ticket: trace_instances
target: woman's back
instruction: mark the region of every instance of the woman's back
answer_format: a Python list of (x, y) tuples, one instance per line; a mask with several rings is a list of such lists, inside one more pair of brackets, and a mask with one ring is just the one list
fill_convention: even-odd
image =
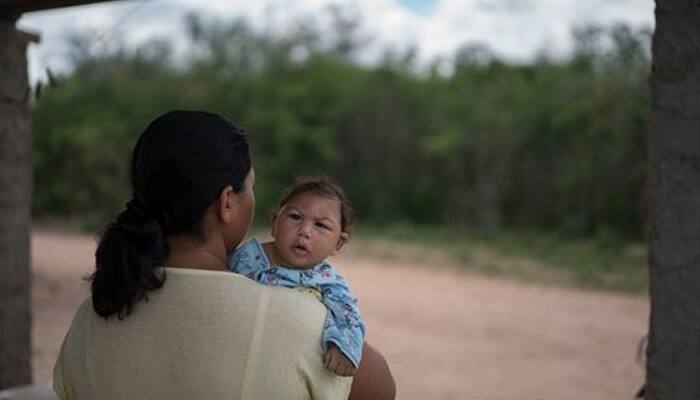
[(54, 384), (57, 392), (64, 399), (291, 399), (321, 398), (326, 399), (346, 399), (350, 389), (351, 379), (338, 377), (323, 368), (320, 342), (325, 310), (312, 296), (286, 289), (263, 286), (233, 273), (173, 268), (166, 268), (167, 282), (162, 289), (149, 293), (148, 301), (137, 304), (129, 316), (121, 320), (114, 316), (106, 320), (95, 313), (88, 299), (76, 314), (55, 369)]

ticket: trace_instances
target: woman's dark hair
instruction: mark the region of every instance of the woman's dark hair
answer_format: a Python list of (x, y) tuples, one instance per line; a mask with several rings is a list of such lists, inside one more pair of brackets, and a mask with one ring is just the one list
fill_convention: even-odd
[(294, 184), (286, 189), (280, 202), (277, 208), (273, 213), (273, 218), (275, 218), (278, 212), (293, 198), (303, 194), (310, 193), (332, 199), (337, 200), (340, 206), (341, 226), (341, 231), (350, 234), (352, 225), (354, 221), (354, 211), (349, 200), (341, 186), (335, 182), (332, 178), (326, 175), (318, 176), (302, 176), (297, 178)]
[(202, 237), (201, 225), (206, 211), (226, 186), (231, 185), (235, 191), (240, 191), (251, 168), (248, 144), (241, 127), (217, 114), (197, 111), (172, 111), (155, 119), (140, 136), (134, 148), (131, 168), (132, 198), (116, 219), (107, 226), (100, 240), (96, 253), (96, 269), (90, 278), (93, 306), (97, 314), (106, 318), (115, 314), (121, 319), (130, 313), (135, 303), (147, 297), (149, 291), (161, 288), (165, 281), (164, 272), (157, 268), (168, 257), (168, 248), (165, 238), (171, 235), (186, 235)]

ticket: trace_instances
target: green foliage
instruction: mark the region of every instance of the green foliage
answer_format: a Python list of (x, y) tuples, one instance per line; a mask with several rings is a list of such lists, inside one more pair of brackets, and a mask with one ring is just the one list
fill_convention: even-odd
[(128, 156), (138, 134), (155, 115), (173, 108), (206, 109), (240, 120), (250, 136), (258, 179), (257, 192), (259, 218), (268, 214), (281, 192), (299, 174), (331, 173), (346, 187), (363, 224), (389, 224), (401, 221), (426, 225), (470, 226), (486, 231), (504, 227), (553, 230), (573, 237), (595, 237), (604, 231), (638, 239), (643, 233), (645, 209), (646, 143), (648, 100), (646, 79), (649, 66), (648, 33), (621, 26), (576, 31), (577, 48), (571, 59), (556, 61), (544, 58), (527, 65), (506, 64), (481, 46), (465, 47), (456, 54), (453, 73), (441, 74), (437, 63), (427, 72), (417, 72), (414, 49), (404, 53), (387, 51), (378, 66), (354, 64), (352, 56), (364, 43), (353, 16), (334, 10), (337, 36), (329, 40), (308, 23), (300, 23), (283, 36), (256, 31), (243, 21), (206, 21), (195, 15), (188, 17), (191, 44), (184, 61), (175, 61), (168, 41), (158, 41), (133, 49), (121, 47), (93, 55), (79, 38), (74, 40), (74, 70), (41, 97), (32, 110), (35, 175), (34, 214), (80, 215), (94, 222), (106, 222), (128, 200)]

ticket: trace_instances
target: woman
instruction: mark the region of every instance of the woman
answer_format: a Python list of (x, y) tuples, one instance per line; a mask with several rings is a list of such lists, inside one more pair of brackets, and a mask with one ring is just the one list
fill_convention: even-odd
[(340, 399), (349, 398), (394, 399), (394, 383), (386, 362), (376, 350), (366, 345), (356, 379), (337, 377), (323, 368), (320, 339), (326, 309), (310, 296), (282, 288), (264, 286), (226, 270), (227, 254), (241, 242), (250, 227), (255, 205), (253, 189), (255, 178), (245, 137), (237, 125), (213, 113), (175, 110), (156, 119), (144, 130), (135, 147), (131, 164), (133, 195), (125, 210), (107, 228), (96, 250), (96, 269), (91, 278), (92, 299), (78, 309), (63, 344), (54, 372), (54, 388), (61, 399)]

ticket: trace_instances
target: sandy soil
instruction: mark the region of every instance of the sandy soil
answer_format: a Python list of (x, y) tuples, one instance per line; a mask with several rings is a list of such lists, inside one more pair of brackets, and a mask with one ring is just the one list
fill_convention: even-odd
[[(643, 379), (643, 373), (635, 360), (637, 342), (646, 329), (648, 314), (648, 300), (643, 297), (564, 289), (491, 278), (465, 272), (441, 258), (411, 262), (405, 260), (362, 257), (355, 248), (336, 258), (334, 262), (349, 281), (358, 298), (368, 326), (368, 340), (382, 350), (391, 365), (398, 387), (398, 399), (483, 399), (488, 400), (525, 399), (631, 399)], [(80, 279), (90, 272), (95, 243), (89, 236), (62, 233), (36, 232), (33, 236), (34, 377), (36, 383), (51, 380), (51, 368), (75, 308), (88, 294), (87, 285)]]

